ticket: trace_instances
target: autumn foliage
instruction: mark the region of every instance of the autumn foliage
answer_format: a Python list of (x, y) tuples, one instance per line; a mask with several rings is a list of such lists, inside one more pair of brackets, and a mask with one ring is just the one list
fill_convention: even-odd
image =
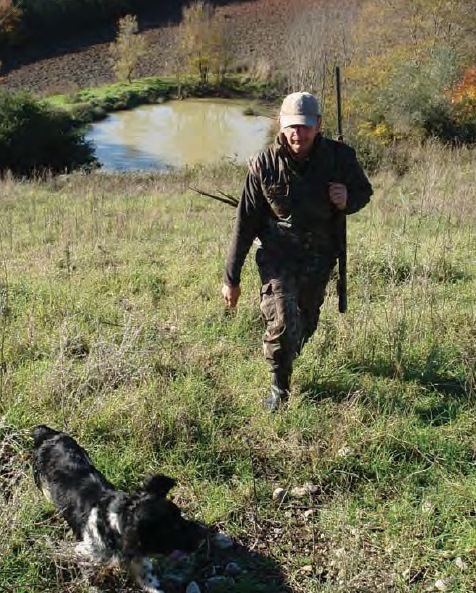
[(10, 45), (18, 42), (21, 36), (22, 24), (22, 13), (20, 8), (14, 4), (12, 0), (0, 0), (0, 45)]
[(365, 0), (351, 30), (353, 53), (346, 69), (348, 101), (346, 106), (351, 122), (352, 140), (362, 152), (366, 152), (377, 167), (384, 153), (395, 152), (402, 143), (413, 141), (421, 142), (430, 137), (436, 137), (446, 143), (469, 144), (476, 142), (476, 128), (474, 47), (476, 24), (476, 15), (473, 0), (461, 0), (455, 4), (441, 0), (397, 0), (390, 2), (378, 2), (374, 0)]
[(215, 10), (211, 3), (203, 0), (197, 0), (184, 7), (182, 14), (182, 20), (179, 30), (179, 43), (177, 49), (177, 60), (185, 74), (191, 74), (198, 75), (202, 84), (207, 84), (210, 75), (214, 75), (218, 80), (223, 79), (229, 65), (231, 50), (224, 22), (216, 19)]
[(141, 59), (145, 55), (147, 45), (144, 37), (140, 34), (136, 17), (132, 15), (126, 15), (118, 21), (118, 31), (116, 41), (110, 47), (110, 51), (114, 61), (114, 72), (118, 81), (123, 81), (132, 82), (132, 75)]
[(467, 103), (476, 102), (476, 67), (471, 67), (465, 71), (461, 80), (457, 82), (449, 92), (449, 96), (452, 103)]

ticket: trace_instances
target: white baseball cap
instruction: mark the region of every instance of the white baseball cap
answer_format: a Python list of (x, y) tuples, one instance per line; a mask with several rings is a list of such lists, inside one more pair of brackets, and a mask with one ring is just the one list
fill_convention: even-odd
[(320, 107), (318, 99), (313, 95), (307, 92), (295, 92), (286, 96), (281, 107), (279, 116), (281, 128), (285, 128), (290, 126), (297, 125), (313, 126), (317, 124), (318, 117), (320, 117)]

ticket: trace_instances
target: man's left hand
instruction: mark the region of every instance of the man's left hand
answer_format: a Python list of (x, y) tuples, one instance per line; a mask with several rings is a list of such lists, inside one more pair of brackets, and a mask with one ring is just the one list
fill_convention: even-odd
[(335, 182), (331, 182), (329, 185), (329, 196), (331, 201), (337, 209), (342, 210), (346, 209), (348, 195), (347, 194), (347, 189), (345, 185), (340, 183)]

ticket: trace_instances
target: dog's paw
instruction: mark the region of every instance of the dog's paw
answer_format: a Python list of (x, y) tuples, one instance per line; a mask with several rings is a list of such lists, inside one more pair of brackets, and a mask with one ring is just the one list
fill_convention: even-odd
[(130, 569), (136, 581), (145, 593), (165, 593), (161, 588), (161, 584), (150, 558), (143, 557), (141, 558), (136, 558), (131, 561)]
[(92, 558), (89, 546), (83, 541), (80, 541), (74, 548), (74, 552), (76, 556), (80, 559), (85, 560), (90, 560), (94, 559)]

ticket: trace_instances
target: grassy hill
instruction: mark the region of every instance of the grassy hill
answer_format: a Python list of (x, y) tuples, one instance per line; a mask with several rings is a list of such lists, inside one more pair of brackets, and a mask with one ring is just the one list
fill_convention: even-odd
[[(224, 555), (202, 550), (186, 571), (203, 586), (214, 566), (219, 575), (231, 559), (242, 568), (226, 591), (269, 593), (470, 591), (475, 589), (476, 416), (475, 411), (475, 212), (476, 164), (474, 151), (448, 150), (432, 146), (413, 154), (411, 170), (399, 179), (386, 172), (373, 179), (376, 192), (371, 204), (349, 220), (349, 312), (339, 316), (334, 291), (328, 295), (320, 328), (296, 364), (290, 408), (271, 416), (260, 407), (270, 381), (259, 343), (263, 329), (258, 310), (258, 280), (251, 255), (244, 271), (242, 300), (236, 314), (226, 314), (220, 294), (223, 265), (232, 225), (233, 209), (190, 193), (190, 185), (238, 194), (245, 171), (229, 164), (165, 175), (72, 175), (39, 182), (1, 180), (0, 359), (0, 591), (7, 593), (83, 593), (94, 591), (126, 593), (136, 590), (121, 572), (85, 574), (61, 544), (72, 536), (34, 487), (30, 466), (31, 428), (40, 421), (70, 431), (88, 450), (97, 466), (119, 487), (131, 489), (147, 474), (160, 470), (179, 479), (173, 496), (186, 512), (234, 538), (235, 546)], [(287, 492), (283, 499), (273, 500), (273, 493), (278, 486)], [(184, 590), (177, 581), (167, 586), (167, 593)]]

